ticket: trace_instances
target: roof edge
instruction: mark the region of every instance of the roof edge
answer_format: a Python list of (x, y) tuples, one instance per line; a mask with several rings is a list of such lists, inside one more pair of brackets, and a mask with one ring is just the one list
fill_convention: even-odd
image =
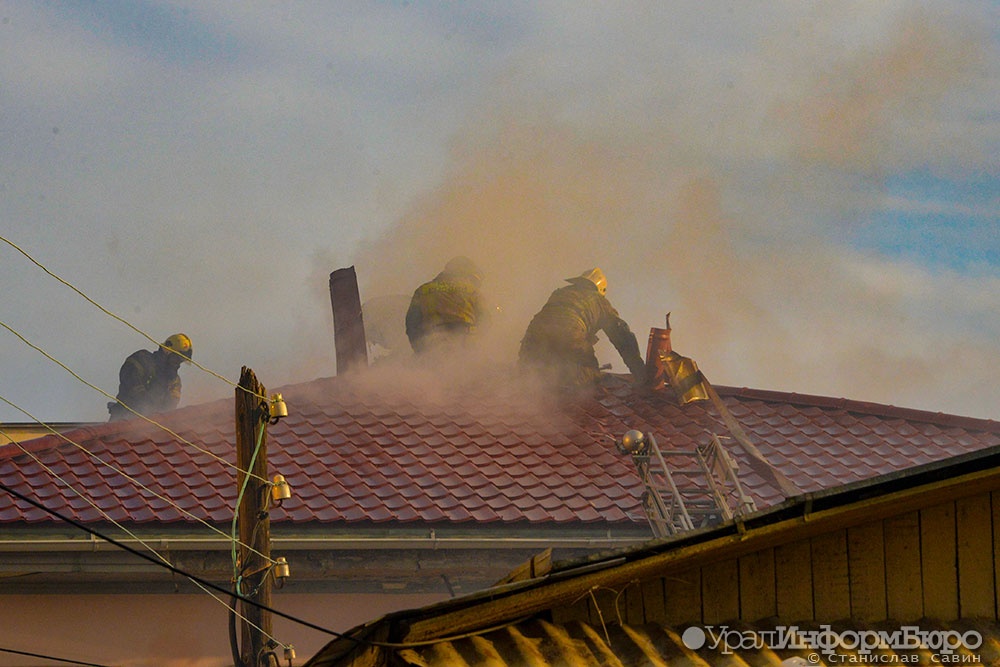
[(604, 572), (616, 567), (626, 568), (630, 578), (643, 569), (671, 559), (678, 563), (694, 557), (704, 558), (713, 553), (740, 549), (755, 538), (766, 540), (774, 539), (775, 534), (798, 530), (822, 530), (827, 523), (842, 520), (845, 514), (864, 511), (867, 518), (875, 508), (882, 512), (897, 511), (899, 499), (904, 496), (920, 502), (918, 496), (936, 489), (960, 489), (961, 495), (978, 493), (984, 485), (996, 488), (1000, 470), (1000, 446), (916, 467), (902, 474), (890, 474), (843, 487), (796, 496), (779, 505), (734, 521), (637, 546), (617, 552), (563, 563), (544, 576), (483, 590), (420, 608), (394, 612), (345, 633), (342, 638), (333, 640), (314, 659), (338, 654), (338, 646), (354, 647), (377, 629), (402, 629), (405, 641), (423, 641), (428, 639), (426, 626), (434, 626), (436, 621), (425, 623), (428, 619), (439, 618), (476, 604), (507, 605), (505, 601), (525, 594), (540, 598), (538, 590), (550, 586), (566, 586), (570, 580), (604, 576)]
[(949, 413), (928, 411), (873, 402), (811, 394), (719, 385), (713, 385), (720, 395), (728, 397), (795, 404), (794, 405), (839, 409), (858, 414), (917, 421), (945, 426), (990, 431), (1000, 430), (1000, 421), (987, 418), (968, 417)]

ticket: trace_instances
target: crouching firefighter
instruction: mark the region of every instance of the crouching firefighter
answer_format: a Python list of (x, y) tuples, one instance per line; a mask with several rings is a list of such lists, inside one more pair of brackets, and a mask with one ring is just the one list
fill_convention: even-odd
[(175, 409), (179, 403), (181, 395), (181, 381), (177, 372), (182, 362), (192, 360), (193, 352), (191, 339), (181, 332), (170, 336), (153, 352), (144, 349), (136, 351), (127, 357), (119, 370), (119, 389), (115, 402), (107, 404), (110, 415), (109, 422), (134, 418), (137, 414), (146, 416)]
[(419, 286), (413, 293), (405, 318), (406, 334), (414, 351), (419, 354), (435, 349), (463, 343), (484, 323), (485, 314), (479, 289), (482, 281), (482, 275), (478, 267), (469, 258), (459, 256), (451, 259), (434, 279)]

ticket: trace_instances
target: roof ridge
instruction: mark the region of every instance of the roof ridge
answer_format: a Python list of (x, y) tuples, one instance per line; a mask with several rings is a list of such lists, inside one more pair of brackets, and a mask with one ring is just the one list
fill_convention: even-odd
[(938, 425), (990, 431), (1000, 430), (1000, 421), (986, 418), (971, 417), (942, 412), (937, 412), (896, 406), (889, 404), (813, 394), (720, 385), (713, 385), (720, 395), (736, 398), (755, 399), (770, 402), (782, 402), (805, 406), (840, 409), (853, 413), (931, 423)]

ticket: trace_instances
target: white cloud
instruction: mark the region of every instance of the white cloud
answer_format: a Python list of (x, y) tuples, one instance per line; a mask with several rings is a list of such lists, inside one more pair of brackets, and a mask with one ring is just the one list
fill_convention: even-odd
[(0, 31), (0, 77), (4, 82), (7, 105), (19, 99), (37, 109), (50, 105), (62, 107), (68, 99), (90, 104), (114, 78), (122, 74), (121, 60), (127, 56), (115, 50), (114, 46), (102, 42), (78, 26), (59, 20), (58, 14), (48, 5), (20, 5), (8, 3), (4, 7)]
[(884, 198), (884, 210), (921, 215), (957, 216), (987, 220), (1000, 220), (1000, 194), (989, 202), (968, 204), (960, 201), (951, 201), (929, 198), (920, 198), (892, 195)]

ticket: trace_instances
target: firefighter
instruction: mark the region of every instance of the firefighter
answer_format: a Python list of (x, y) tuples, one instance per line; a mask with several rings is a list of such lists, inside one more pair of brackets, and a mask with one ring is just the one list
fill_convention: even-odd
[(110, 422), (136, 417), (129, 409), (144, 416), (175, 409), (180, 401), (181, 383), (178, 372), (181, 363), (192, 360), (193, 352), (191, 340), (186, 334), (180, 333), (169, 336), (153, 353), (144, 349), (136, 351), (127, 357), (119, 371), (119, 389), (116, 402), (107, 404), (110, 415)]
[(469, 258), (460, 256), (448, 261), (443, 270), (432, 280), (423, 284), (414, 291), (405, 318), (405, 330), (411, 346), (416, 353), (421, 353), (446, 345), (463, 342), (483, 324), (485, 314), (479, 289), (482, 279), (481, 271)]
[(555, 290), (541, 310), (533, 317), (520, 344), (519, 359), (522, 366), (537, 370), (548, 380), (565, 389), (582, 388), (598, 384), (602, 374), (594, 349), (598, 331), (604, 331), (623, 359), (637, 385), (644, 385), (646, 372), (635, 335), (606, 297), (607, 280), (600, 268), (594, 268), (579, 275), (565, 280), (571, 284)]

